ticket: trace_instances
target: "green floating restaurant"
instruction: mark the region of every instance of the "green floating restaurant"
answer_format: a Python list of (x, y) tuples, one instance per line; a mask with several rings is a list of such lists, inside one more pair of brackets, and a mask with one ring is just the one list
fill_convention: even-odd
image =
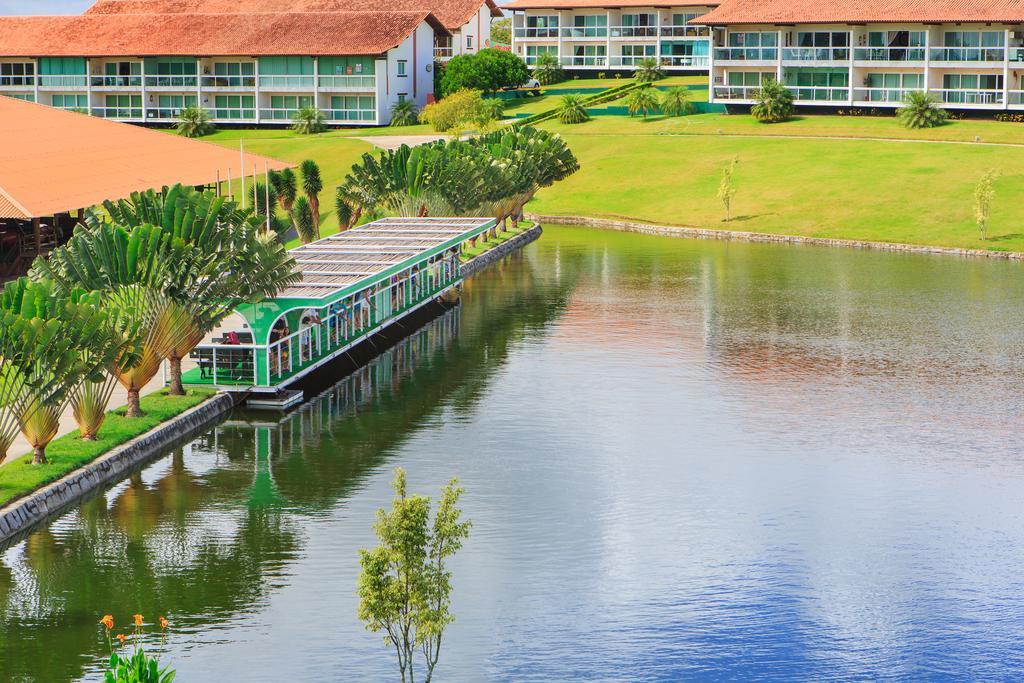
[(461, 259), (464, 248), (497, 225), (493, 218), (386, 218), (292, 249), (302, 279), (272, 299), (241, 306), (208, 341), (194, 348), (181, 376), (185, 384), (213, 386), (229, 391), (276, 394), (421, 308), (457, 289), (462, 282)]

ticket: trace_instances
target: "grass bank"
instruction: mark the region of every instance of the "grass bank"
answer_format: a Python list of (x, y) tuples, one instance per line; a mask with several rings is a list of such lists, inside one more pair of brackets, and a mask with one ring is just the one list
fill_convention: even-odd
[(462, 262), (467, 262), (481, 255), (523, 233), (533, 228), (534, 224), (528, 221), (519, 222), (519, 227), (505, 230), (499, 230), (496, 235), (485, 240), (478, 240), (476, 247), (472, 248), (467, 248), (462, 255)]
[(168, 396), (162, 391), (142, 397), (141, 406), (146, 415), (142, 418), (128, 419), (124, 417), (124, 408), (115, 409), (109, 413), (97, 441), (82, 441), (77, 431), (54, 440), (47, 449), (48, 464), (37, 466), (31, 464), (32, 456), (28, 455), (13, 460), (0, 467), (0, 507), (26, 495), (56, 480), (138, 436), (200, 404), (216, 394), (216, 390), (191, 388), (185, 397)]

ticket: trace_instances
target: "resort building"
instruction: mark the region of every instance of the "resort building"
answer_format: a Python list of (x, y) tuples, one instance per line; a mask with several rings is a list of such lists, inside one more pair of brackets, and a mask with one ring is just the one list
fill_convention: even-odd
[(694, 21), (712, 29), (715, 44), (710, 59), (711, 96), (712, 102), (750, 104), (758, 86), (765, 78), (777, 79), (794, 93), (797, 104), (819, 106), (898, 107), (910, 91), (928, 91), (949, 108), (995, 110), (1024, 108), (1024, 0), (961, 2), (884, 2), (880, 0), (818, 2), (810, 0), (725, 0), (718, 8)]
[(711, 37), (709, 27), (694, 22), (718, 4), (715, 0), (688, 3), (682, 0), (655, 1), (647, 0), (514, 0), (502, 7), (512, 14), (512, 50), (532, 66), (541, 54), (553, 54), (567, 72), (612, 72), (631, 71), (642, 59), (655, 58), (667, 72), (707, 72), (710, 62)]
[(393, 105), (408, 99), (422, 106), (433, 97), (435, 60), (475, 51), (489, 44), (491, 17), (501, 13), (490, 0), (389, 0), (385, 10), (372, 0), (100, 0), (83, 15), (62, 17), (0, 17), (0, 94), (120, 121), (162, 124), (175, 123), (184, 107), (199, 106), (207, 110), (216, 124), (289, 124), (301, 107), (314, 106), (324, 112), (329, 123), (340, 125), (387, 125)]

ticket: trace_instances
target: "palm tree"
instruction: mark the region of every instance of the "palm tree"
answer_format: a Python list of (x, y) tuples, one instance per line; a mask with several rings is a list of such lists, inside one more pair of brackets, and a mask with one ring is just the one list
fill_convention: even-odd
[(292, 129), (296, 132), (302, 135), (317, 134), (326, 130), (326, 118), (323, 112), (315, 106), (306, 106), (298, 110), (293, 121)]
[(944, 124), (948, 117), (948, 112), (939, 105), (937, 100), (931, 94), (919, 91), (913, 91), (907, 94), (903, 105), (897, 112), (898, 119), (905, 128), (912, 129), (932, 128)]
[(646, 86), (632, 92), (626, 99), (626, 103), (630, 116), (632, 117), (641, 112), (645, 120), (649, 112), (657, 107), (659, 99), (653, 88)]
[(391, 126), (408, 126), (418, 124), (419, 111), (417, 106), (414, 101), (407, 99), (394, 104), (391, 109)]
[(304, 197), (300, 196), (296, 200), (293, 206), (291, 214), (293, 223), (296, 227), (297, 234), (303, 244), (308, 244), (316, 240), (316, 233), (314, 225), (312, 208), (310, 202)]
[(783, 122), (791, 117), (794, 109), (793, 105), (794, 97), (792, 93), (776, 80), (770, 78), (765, 80), (755, 94), (756, 103), (751, 108), (751, 114), (758, 121), (764, 123), (772, 123)]
[(310, 205), (311, 214), (313, 221), (314, 233), (317, 239), (320, 237), (320, 208), (319, 193), (324, 189), (319, 166), (312, 160), (306, 160), (301, 163), (300, 168), (302, 179), (302, 186)]
[(578, 95), (570, 94), (563, 96), (559, 104), (557, 111), (557, 116), (560, 122), (564, 124), (578, 124), (588, 121), (590, 117), (586, 110), (583, 98)]
[(665, 73), (656, 58), (651, 57), (647, 57), (638, 61), (635, 66), (634, 77), (637, 81), (644, 83), (649, 83), (666, 77)]
[(4, 460), (19, 428), (33, 448), (33, 464), (46, 464), (45, 449), (56, 433), (60, 417), (69, 399), (83, 382), (98, 378), (106, 366), (124, 349), (109, 329), (106, 315), (101, 309), (98, 296), (77, 290), (63, 297), (50, 282), (32, 282), (26, 277), (6, 284), (0, 296), (0, 463)]
[(543, 85), (551, 85), (562, 81), (565, 77), (564, 71), (561, 66), (556, 55), (545, 52), (537, 56), (533, 71), (534, 77)]
[(216, 126), (212, 123), (209, 113), (203, 108), (195, 106), (185, 108), (181, 111), (176, 128), (179, 135), (190, 138), (196, 138), (205, 136), (211, 134), (216, 130)]
[(674, 117), (686, 115), (693, 111), (693, 106), (690, 100), (690, 91), (684, 87), (677, 86), (668, 88), (662, 92), (660, 100), (660, 107), (665, 116)]
[[(292, 209), (298, 192), (296, 175), (291, 168), (286, 168), (279, 172), (271, 172), (270, 181), (281, 208), (289, 217), (291, 221)], [(292, 221), (293, 228), (295, 226), (294, 221)]]
[(353, 197), (349, 196), (347, 189), (343, 185), (336, 188), (335, 206), (336, 216), (338, 220), (340, 230), (346, 230), (351, 228), (359, 220), (360, 214), (359, 210)]

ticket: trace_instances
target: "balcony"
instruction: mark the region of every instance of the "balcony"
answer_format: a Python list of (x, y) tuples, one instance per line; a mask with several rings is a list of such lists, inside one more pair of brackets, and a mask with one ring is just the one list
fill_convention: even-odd
[(1010, 106), (1017, 107), (1024, 106), (1024, 90), (1010, 90), (1008, 93), (1008, 103)]
[(930, 57), (933, 62), (972, 63), (1003, 63), (1006, 59), (1006, 50), (1001, 47), (942, 47), (930, 49)]
[(141, 107), (93, 107), (91, 110), (92, 115), (103, 118), (126, 120), (134, 119), (139, 120), (143, 120), (143, 111)]
[(1001, 106), (1005, 103), (1003, 90), (985, 89), (943, 89), (931, 91), (935, 93), (941, 102), (954, 105)]
[(710, 37), (710, 28), (703, 26), (662, 26), (660, 32), (661, 37), (668, 38)]
[(215, 121), (234, 122), (254, 122), (256, 119), (256, 112), (254, 109), (240, 108), (214, 108), (212, 111), (212, 116)]
[(657, 59), (652, 55), (648, 56), (612, 56), (610, 59), (610, 65), (613, 67), (635, 67), (641, 62), (646, 59)]
[(868, 62), (895, 62), (900, 63), (925, 61), (926, 51), (924, 47), (868, 47), (868, 48), (854, 48), (854, 60)]
[(522, 39), (557, 39), (559, 36), (559, 27), (518, 27), (514, 29), (514, 37)]
[(34, 75), (19, 75), (17, 76), (0, 76), (0, 88), (11, 90), (26, 89), (34, 89), (36, 80)]
[(755, 99), (760, 88), (759, 86), (714, 86), (714, 99), (719, 100), (750, 101)]
[(613, 26), (608, 29), (610, 33), (610, 37), (614, 39), (643, 39), (648, 38), (652, 39), (657, 38), (659, 34), (659, 30), (657, 26)]
[(256, 77), (252, 75), (217, 75), (215, 76), (203, 76), (201, 80), (203, 89), (239, 89), (254, 90), (256, 86)]
[(69, 89), (86, 88), (88, 83), (88, 77), (84, 75), (41, 75), (39, 78), (39, 87), (49, 89)]
[(814, 86), (786, 86), (786, 89), (792, 93), (796, 102), (844, 102), (849, 99), (850, 89), (846, 87)]
[(328, 91), (341, 91), (376, 92), (376, 77), (372, 75), (328, 75), (319, 77), (319, 85), (320, 89)]
[(1024, 62), (1024, 47), (1018, 46), (1015, 46), (1008, 48), (1008, 58), (1011, 63), (1017, 63)]
[(268, 121), (293, 122), (300, 109), (284, 108), (271, 108), (269, 109), (260, 109), (260, 117), (262, 121)]
[(95, 75), (90, 77), (90, 82), (93, 88), (104, 89), (130, 89), (141, 88), (143, 80), (142, 75), (107, 75), (97, 76)]
[(314, 88), (314, 76), (310, 75), (273, 75), (269, 76), (260, 76), (259, 79), (260, 88), (267, 90), (293, 90), (312, 91)]
[(357, 109), (328, 109), (323, 111), (328, 121), (343, 123), (347, 122), (352, 123), (376, 125), (377, 121), (375, 110)]
[(905, 88), (879, 88), (865, 87), (865, 88), (854, 88), (854, 99), (857, 103), (901, 105), (909, 94), (915, 92), (923, 92), (923, 89)]
[(667, 55), (662, 55), (659, 59), (660, 63), (663, 67), (674, 68), (707, 68), (709, 65), (709, 57), (702, 55), (685, 55), (681, 56)]
[(155, 109), (146, 109), (146, 116), (147, 120), (163, 120), (167, 121), (171, 120), (176, 121), (180, 118), (183, 108), (155, 108)]
[(434, 59), (437, 61), (445, 61), (451, 59), (454, 54), (453, 47), (449, 46), (435, 46), (434, 51)]
[(774, 47), (728, 47), (724, 48), (715, 48), (714, 55), (716, 62), (775, 62), (778, 58), (778, 49)]
[(568, 39), (587, 39), (608, 38), (608, 31), (606, 27), (567, 27), (560, 30), (561, 37)]
[(788, 62), (844, 62), (849, 60), (850, 56), (850, 49), (847, 47), (802, 47), (798, 48), (784, 48), (782, 55), (783, 61)]
[(145, 77), (145, 83), (147, 88), (162, 89), (192, 89), (196, 88), (199, 80), (198, 76), (192, 75), (159, 75)]
[(561, 58), (561, 63), (563, 66), (578, 67), (607, 67), (608, 58), (604, 56), (571, 56)]

